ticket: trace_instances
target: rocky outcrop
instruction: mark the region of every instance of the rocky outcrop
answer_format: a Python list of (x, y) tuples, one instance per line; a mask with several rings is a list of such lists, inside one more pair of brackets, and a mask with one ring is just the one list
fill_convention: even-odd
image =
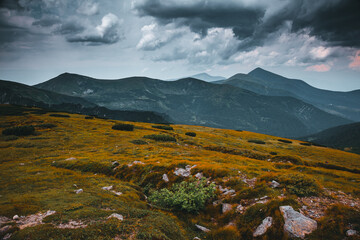
[(200, 230), (204, 232), (210, 232), (210, 229), (207, 228), (197, 224), (194, 225)]
[(232, 205), (227, 203), (223, 203), (222, 206), (222, 213), (224, 213), (228, 212), (232, 210)]
[(262, 235), (265, 234), (269, 227), (270, 228), (272, 225), (273, 221), (272, 217), (266, 217), (262, 222), (257, 228), (253, 234), (253, 237), (257, 237)]
[(79, 194), (83, 192), (83, 189), (78, 189), (73, 191), (77, 194)]
[(117, 220), (123, 221), (124, 219), (124, 217), (120, 214), (114, 213), (110, 215), (107, 219), (114, 218), (119, 219)]
[(197, 166), (195, 165), (192, 166), (188, 165), (184, 168), (176, 168), (174, 172), (174, 173), (176, 176), (189, 177), (191, 174), (191, 169)]
[(169, 182), (169, 179), (167, 174), (163, 174), (162, 178), (165, 182)]
[(285, 232), (286, 232), (295, 237), (304, 238), (306, 234), (308, 234), (312, 232), (317, 229), (317, 222), (314, 220), (305, 216), (300, 213), (296, 211), (290, 206), (282, 206), (281, 205), (280, 210), (283, 216), (285, 222), (284, 227)]

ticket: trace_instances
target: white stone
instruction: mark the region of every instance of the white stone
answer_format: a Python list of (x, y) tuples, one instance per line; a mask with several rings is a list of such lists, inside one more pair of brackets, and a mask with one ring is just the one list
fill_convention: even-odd
[(273, 221), (272, 217), (266, 217), (262, 222), (257, 228), (253, 234), (253, 237), (257, 237), (262, 235), (265, 234), (269, 227), (270, 228), (272, 225)]
[(236, 207), (236, 212), (239, 212), (240, 213), (244, 211), (244, 207), (240, 204)]
[(111, 185), (112, 186), (102, 187), (103, 190), (109, 191), (113, 189), (113, 186)]
[(76, 158), (75, 157), (71, 157), (64, 160), (67, 161), (76, 160)]
[(222, 213), (225, 213), (232, 210), (232, 205), (227, 203), (223, 203), (222, 206)]
[(272, 180), (270, 184), (270, 185), (272, 188), (276, 188), (280, 186), (280, 183), (276, 182), (278, 181)]
[(107, 219), (114, 218), (119, 219), (117, 220), (123, 221), (124, 219), (122, 215), (115, 213), (111, 214)]
[(346, 231), (346, 236), (349, 236), (347, 237), (352, 236), (353, 236), (357, 235), (357, 231), (352, 229), (350, 229)]
[(165, 182), (169, 182), (169, 178), (168, 178), (167, 174), (163, 174), (162, 178)]
[(144, 165), (144, 163), (140, 161), (134, 161), (131, 163), (127, 165), (130, 167), (134, 165), (139, 164)]
[(124, 193), (120, 192), (119, 192), (112, 190), (111, 192), (118, 196), (122, 195)]
[(79, 194), (83, 192), (83, 189), (78, 189), (74, 191), (76, 192), (74, 193)]
[(19, 218), (19, 216), (18, 215), (14, 215), (13, 218), (13, 220), (18, 220)]
[(185, 177), (189, 177), (191, 173), (190, 170), (192, 169), (177, 168), (176, 168), (174, 172), (175, 175)]
[(210, 229), (207, 228), (197, 224), (194, 225), (199, 229), (204, 232), (210, 232)]
[(200, 173), (195, 174), (195, 178), (199, 179), (203, 178), (203, 174), (199, 172)]
[(314, 220), (305, 216), (300, 213), (296, 211), (290, 206), (282, 206), (281, 205), (280, 210), (284, 218), (285, 223), (284, 226), (284, 230), (289, 233), (293, 236), (295, 237), (304, 238), (306, 234), (310, 234), (312, 232), (317, 229), (317, 222)]

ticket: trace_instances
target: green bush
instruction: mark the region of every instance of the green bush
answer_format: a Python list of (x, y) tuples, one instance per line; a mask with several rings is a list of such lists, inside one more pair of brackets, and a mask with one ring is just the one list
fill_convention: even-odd
[(112, 129), (116, 130), (127, 131), (133, 131), (134, 129), (134, 125), (130, 124), (126, 124), (121, 123), (117, 124), (116, 123), (113, 127), (112, 125)]
[(313, 145), (312, 144), (308, 142), (301, 142), (300, 145), (309, 146)]
[(277, 180), (284, 185), (289, 192), (296, 195), (301, 197), (306, 196), (317, 196), (321, 191), (320, 187), (316, 182), (315, 180), (301, 174), (289, 174), (285, 175), (281, 175)]
[(192, 132), (186, 132), (185, 135), (193, 137), (196, 137), (196, 133)]
[(151, 135), (145, 135), (144, 138), (145, 138), (157, 141), (166, 142), (176, 142), (176, 139), (173, 137), (169, 135), (162, 134), (156, 135), (158, 134), (153, 134)]
[(69, 115), (61, 114), (51, 114), (48, 116), (57, 117), (70, 118), (70, 116)]
[(136, 140), (129, 141), (132, 143), (138, 145), (144, 145), (149, 144), (145, 141), (140, 139), (136, 139)]
[(94, 116), (85, 116), (85, 119), (94, 119)]
[(288, 140), (282, 139), (278, 139), (279, 142), (287, 143), (291, 143), (293, 142)]
[(261, 144), (267, 144), (263, 141), (254, 139), (251, 139), (247, 141), (250, 143)]
[(29, 125), (27, 126), (20, 126), (8, 128), (4, 129), (2, 132), (3, 135), (7, 135), (24, 136), (33, 135), (35, 131), (35, 128), (33, 126)]
[(276, 156), (272, 157), (272, 161), (275, 162), (281, 162), (285, 163), (290, 162), (293, 164), (300, 165), (304, 165), (304, 161), (299, 157), (295, 156), (284, 156), (278, 155), (280, 156)]
[(190, 212), (197, 212), (205, 207), (205, 203), (210, 199), (215, 196), (215, 185), (213, 184), (207, 185), (205, 178), (198, 180), (192, 178), (188, 182), (184, 181), (180, 183), (174, 184), (172, 188), (169, 190), (165, 188), (158, 191), (154, 191), (150, 197), (149, 196), (149, 201), (158, 206), (168, 208), (175, 210)]
[(165, 130), (174, 130), (173, 127), (169, 126), (158, 125), (155, 125), (151, 127), (154, 128)]

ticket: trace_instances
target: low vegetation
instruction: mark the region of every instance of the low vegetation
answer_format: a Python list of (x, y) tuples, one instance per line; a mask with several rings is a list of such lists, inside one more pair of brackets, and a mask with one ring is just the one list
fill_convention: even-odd
[(176, 138), (172, 137), (173, 136), (162, 134), (153, 134), (149, 135), (145, 135), (144, 138), (153, 140), (163, 142), (176, 142)]
[(130, 124), (118, 123), (119, 124), (114, 124), (116, 125), (112, 126), (112, 129), (116, 130), (127, 131), (133, 131), (134, 129), (134, 125)]
[(19, 126), (7, 128), (2, 131), (2, 134), (5, 135), (25, 136), (33, 135), (35, 132), (35, 128), (33, 126), (29, 125), (30, 126)]
[(193, 137), (196, 137), (196, 133), (194, 132), (186, 132), (185, 135)]
[(154, 128), (164, 130), (174, 130), (173, 127), (164, 125), (153, 125), (152, 128)]
[(253, 139), (251, 139), (247, 141), (250, 143), (261, 144), (265, 144), (267, 143), (261, 140)]
[(49, 116), (55, 117), (66, 118), (70, 118), (70, 116), (66, 114), (59, 114), (55, 113), (57, 114), (49, 114)]

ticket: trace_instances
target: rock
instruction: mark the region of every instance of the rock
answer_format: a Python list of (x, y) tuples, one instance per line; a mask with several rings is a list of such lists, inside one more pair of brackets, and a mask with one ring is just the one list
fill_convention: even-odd
[(120, 192), (119, 192), (112, 190), (111, 192), (118, 196), (122, 195), (124, 193)]
[(236, 212), (241, 213), (243, 213), (244, 209), (245, 211), (244, 205), (243, 207), (240, 203), (236, 208)]
[(222, 206), (222, 213), (225, 213), (232, 210), (232, 205), (227, 203), (223, 203)]
[(265, 234), (269, 227), (270, 228), (272, 225), (273, 221), (272, 217), (266, 217), (262, 222), (257, 228), (253, 234), (253, 237), (257, 237), (262, 235)]
[(71, 157), (64, 160), (67, 161), (76, 160), (76, 158), (75, 157)]
[(48, 210), (47, 212), (43, 213), (39, 212), (39, 213), (26, 216), (22, 217), (15, 221), (20, 229), (21, 230), (28, 227), (33, 227), (44, 223), (41, 221), (46, 217), (52, 215), (56, 213), (56, 211), (54, 211)]
[(134, 162), (127, 165), (130, 167), (132, 167), (134, 165), (139, 164), (144, 165), (144, 163), (140, 161), (132, 161)]
[(280, 186), (280, 183), (276, 182), (278, 181), (272, 180), (270, 183), (270, 187), (272, 188), (276, 188)]
[(350, 229), (346, 231), (346, 236), (348, 236), (348, 237), (357, 235), (357, 231), (352, 229)]
[(189, 177), (191, 173), (191, 167), (190, 169), (188, 168), (176, 168), (174, 172), (175, 175), (185, 177)]
[(11, 219), (4, 216), (0, 216), (0, 225), (2, 225), (6, 223), (11, 221)]
[(255, 186), (257, 179), (258, 178), (253, 178), (251, 179), (244, 179), (243, 182), (247, 184), (249, 187), (253, 188)]
[(112, 161), (112, 166), (116, 167), (120, 165), (119, 164), (118, 161), (114, 161), (113, 163)]
[(5, 226), (1, 228), (0, 229), (0, 234), (2, 234), (6, 232), (12, 228), (12, 226), (8, 225)]
[(113, 186), (111, 185), (112, 186), (102, 187), (103, 190), (109, 191), (112, 190)]
[(200, 173), (195, 174), (195, 178), (199, 179), (203, 178), (203, 174), (199, 172)]
[(83, 192), (83, 189), (78, 189), (74, 191), (76, 192), (74, 193), (79, 194)]
[(198, 237), (194, 237), (193, 240), (202, 240)]
[(8, 233), (1, 239), (6, 240), (7, 240), (11, 238), (12, 234), (10, 233)]
[(204, 232), (210, 232), (210, 229), (207, 228), (197, 224), (194, 225), (199, 229)]
[(280, 210), (284, 218), (285, 223), (284, 226), (284, 230), (289, 233), (295, 237), (304, 238), (306, 234), (308, 234), (312, 232), (317, 229), (317, 222), (314, 220), (305, 216), (300, 213), (296, 211), (290, 206), (280, 206)]
[(119, 219), (117, 220), (123, 221), (124, 219), (122, 215), (115, 213), (111, 214), (107, 219), (114, 218)]
[(168, 178), (167, 174), (163, 174), (162, 178), (165, 182), (169, 182), (169, 178)]
[(13, 218), (13, 220), (17, 220), (21, 218), (17, 215), (14, 215)]
[(71, 220), (67, 223), (62, 223), (56, 226), (57, 228), (64, 229), (71, 229), (84, 228), (88, 226), (81, 221), (77, 221)]
[(215, 206), (219, 205), (222, 201), (220, 198), (219, 200), (217, 200), (213, 202), (213, 206)]

